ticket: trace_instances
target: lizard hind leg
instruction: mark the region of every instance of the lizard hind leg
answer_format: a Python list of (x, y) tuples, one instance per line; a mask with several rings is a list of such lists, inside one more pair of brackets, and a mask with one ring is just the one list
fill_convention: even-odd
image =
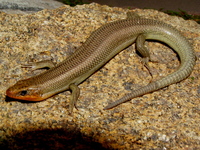
[(149, 72), (151, 76), (152, 77), (153, 77), (152, 74), (152, 72), (148, 64), (149, 61), (151, 61), (150, 54), (148, 49), (145, 45), (145, 39), (146, 41), (145, 34), (141, 34), (137, 37), (136, 42), (136, 47), (137, 51), (141, 54), (143, 58), (142, 59), (143, 64), (147, 69)]
[(127, 19), (133, 19), (140, 18), (140, 17), (137, 13), (133, 12), (127, 12)]
[[(137, 37), (136, 42), (136, 47), (137, 51), (141, 54), (143, 58), (142, 57), (142, 62), (145, 67), (146, 67), (149, 72), (151, 76), (151, 78), (152, 76), (153, 78), (152, 73), (148, 64), (149, 61), (151, 61), (149, 51), (147, 47), (146, 48), (145, 43), (146, 37), (145, 39), (145, 34), (141, 34)], [(133, 12), (127, 12), (127, 19), (134, 19), (141, 18), (137, 13)]]

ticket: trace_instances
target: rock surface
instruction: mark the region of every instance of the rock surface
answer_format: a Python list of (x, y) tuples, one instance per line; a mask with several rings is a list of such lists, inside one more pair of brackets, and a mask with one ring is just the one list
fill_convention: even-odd
[(54, 9), (63, 6), (64, 4), (55, 0), (23, 0), (0, 0), (0, 11), (2, 11), (11, 14), (21, 14), (34, 13), (40, 11), (44, 9)]
[[(27, 149), (31, 147), (39, 149), (122, 149), (200, 149), (200, 86), (200, 25), (193, 21), (186, 21), (178, 17), (173, 17), (158, 11), (145, 9), (145, 10), (138, 9), (132, 10), (137, 13), (142, 17), (160, 20), (172, 25), (186, 36), (192, 44), (197, 55), (197, 63), (190, 77), (183, 81), (152, 93), (134, 99), (110, 110), (102, 110), (109, 103), (116, 100), (132, 90), (148, 84), (152, 79), (148, 72), (143, 66), (141, 62), (141, 58), (136, 54), (134, 45), (129, 47), (114, 58), (101, 69), (79, 86), (81, 89), (81, 95), (77, 104), (79, 110), (74, 110), (73, 116), (68, 114), (69, 92), (63, 92), (44, 101), (35, 103), (12, 101), (5, 97), (5, 92), (7, 88), (15, 83), (19, 80), (30, 77), (41, 72), (39, 70), (33, 72), (27, 69), (21, 68), (20, 64), (26, 63), (30, 61), (38, 61), (46, 59), (52, 59), (56, 62), (60, 62), (73, 53), (87, 38), (93, 31), (102, 25), (119, 19), (126, 18), (127, 9), (117, 8), (113, 8), (106, 6), (102, 6), (94, 3), (89, 5), (83, 5), (74, 7), (64, 6), (54, 10), (46, 10), (40, 11), (34, 14), (24, 15), (12, 15), (1, 12), (0, 17), (1, 22), (0, 33), (0, 105), (1, 109), (0, 116), (0, 144), (3, 149)], [(153, 72), (153, 80), (157, 80), (167, 74), (176, 70), (179, 65), (178, 59), (175, 53), (169, 48), (161, 43), (153, 42), (147, 42), (152, 56), (156, 61), (149, 64)]]

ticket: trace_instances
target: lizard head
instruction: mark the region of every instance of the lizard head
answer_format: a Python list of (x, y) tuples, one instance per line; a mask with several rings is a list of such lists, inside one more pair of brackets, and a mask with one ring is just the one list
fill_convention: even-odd
[(21, 80), (19, 81), (14, 85), (7, 89), (6, 94), (8, 97), (21, 100), (34, 101), (40, 101), (45, 99), (45, 97), (43, 97), (41, 93), (40, 88), (39, 88), (35, 85), (31, 85), (31, 80), (29, 79), (24, 79), (26, 80)]

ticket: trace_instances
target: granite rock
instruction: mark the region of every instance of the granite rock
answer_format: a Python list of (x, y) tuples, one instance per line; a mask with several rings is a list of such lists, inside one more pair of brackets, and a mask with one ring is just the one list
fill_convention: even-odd
[[(200, 48), (200, 25), (193, 21), (171, 16), (155, 10), (141, 9), (130, 10), (121, 8), (104, 6), (93, 3), (89, 5), (83, 5), (74, 7), (64, 6), (54, 10), (43, 10), (36, 13), (23, 15), (0, 12), (0, 77), (0, 105), (1, 109), (0, 116), (0, 143), (3, 148), (14, 149), (40, 148), (63, 149), (163, 149), (200, 149), (200, 139)], [(187, 79), (178, 83), (149, 94), (135, 98), (130, 101), (110, 110), (102, 110), (109, 103), (116, 100), (132, 90), (136, 89), (162, 77), (176, 70), (180, 63), (175, 52), (164, 44), (153, 41), (146, 42), (149, 48), (152, 56), (156, 62), (150, 62), (150, 67), (153, 72), (153, 79), (141, 62), (141, 58), (136, 53), (134, 44), (115, 57), (111, 61), (80, 85), (81, 95), (77, 104), (78, 110), (74, 110), (73, 115), (69, 115), (68, 109), (70, 92), (66, 91), (52, 97), (44, 101), (35, 103), (16, 101), (11, 101), (5, 97), (5, 92), (7, 88), (21, 79), (27, 78), (42, 72), (41, 70), (33, 71), (23, 68), (19, 65), (32, 61), (38, 61), (46, 59), (51, 59), (58, 63), (62, 61), (76, 50), (87, 38), (93, 31), (106, 23), (125, 18), (128, 11), (132, 11), (138, 13), (141, 17), (154, 19), (163, 21), (173, 26), (178, 30), (192, 43), (197, 56), (197, 61), (193, 72)]]

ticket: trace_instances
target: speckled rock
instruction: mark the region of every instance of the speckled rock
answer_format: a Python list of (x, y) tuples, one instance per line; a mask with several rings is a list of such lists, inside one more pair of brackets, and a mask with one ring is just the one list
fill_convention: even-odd
[(78, 110), (74, 110), (73, 115), (69, 115), (68, 110), (70, 92), (66, 91), (54, 96), (42, 102), (32, 103), (17, 101), (12, 101), (4, 96), (6, 89), (17, 81), (21, 79), (27, 78), (42, 72), (41, 70), (31, 71), (29, 69), (21, 68), (21, 65), (31, 61), (38, 61), (46, 59), (53, 59), (53, 61), (59, 63), (74, 52), (87, 38), (93, 31), (102, 25), (119, 19), (126, 18), (126, 12), (130, 10), (119, 8), (113, 8), (106, 6), (102, 6), (94, 3), (89, 5), (83, 5), (74, 7), (64, 6), (54, 10), (44, 10), (34, 14), (24, 15), (11, 15), (1, 12), (0, 17), (0, 104), (1, 111), (0, 114), (0, 143), (2, 148), (9, 149), (27, 149), (31, 147), (41, 149), (124, 149), (200, 149), (200, 139), (200, 57), (200, 25), (193, 21), (186, 21), (178, 17), (173, 17), (155, 10), (144, 10), (138, 9), (132, 10), (137, 13), (142, 17), (163, 21), (173, 26), (181, 32), (192, 43), (197, 56), (197, 61), (193, 72), (187, 79), (181, 82), (134, 99), (110, 110), (102, 110), (109, 103), (116, 100), (132, 90), (145, 85), (152, 81), (157, 80), (176, 70), (179, 65), (179, 61), (176, 54), (168, 47), (160, 43), (150, 41), (147, 43), (153, 59), (156, 61), (149, 64), (153, 74), (153, 79), (141, 62), (141, 58), (136, 54), (134, 44), (122, 52), (114, 58), (107, 64), (79, 86), (81, 90), (81, 95), (77, 104)]

